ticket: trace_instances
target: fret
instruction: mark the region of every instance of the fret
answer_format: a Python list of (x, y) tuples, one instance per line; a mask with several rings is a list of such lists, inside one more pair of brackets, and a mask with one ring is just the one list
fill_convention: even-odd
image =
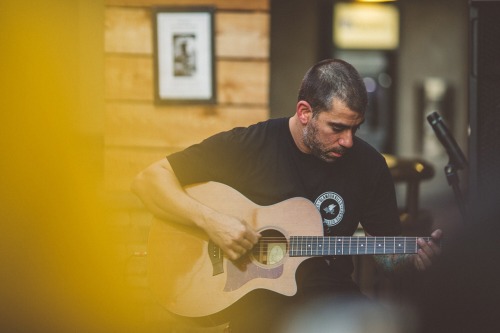
[(336, 240), (335, 245), (335, 253), (338, 255), (342, 255), (342, 238), (340, 237), (335, 237)]
[(358, 255), (359, 253), (359, 237), (352, 237), (351, 240), (351, 254), (355, 254)]
[(375, 237), (375, 249), (374, 253), (377, 254), (384, 254), (383, 242), (383, 238), (381, 237)]
[(366, 237), (359, 237), (358, 240), (358, 252), (357, 252), (359, 255), (366, 254)]
[(319, 247), (318, 240), (318, 236), (314, 237), (312, 237), (311, 242), (312, 254), (313, 256), (317, 256), (319, 255), (318, 253)]
[(374, 254), (374, 238), (372, 237), (367, 237), (366, 240), (366, 254)]
[(417, 253), (417, 238), (411, 238), (411, 241), (408, 240), (408, 237), (406, 241), (405, 252), (410, 253)]
[(342, 237), (342, 254), (345, 255), (351, 254), (349, 252), (349, 243), (350, 237)]
[(403, 237), (395, 237), (395, 248), (394, 253), (399, 254), (405, 253), (405, 238)]
[(297, 254), (298, 256), (302, 256), (304, 255), (303, 248), (303, 242), (302, 238), (304, 237), (296, 237), (297, 243)]
[(385, 254), (394, 254), (395, 252), (395, 237), (384, 237), (385, 241)]

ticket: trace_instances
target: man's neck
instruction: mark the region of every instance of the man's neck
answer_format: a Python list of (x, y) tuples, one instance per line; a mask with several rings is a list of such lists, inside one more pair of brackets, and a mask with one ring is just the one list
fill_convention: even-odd
[(307, 154), (311, 153), (308, 147), (304, 145), (303, 140), (303, 127), (299, 120), (298, 119), (296, 113), (294, 116), (289, 119), (289, 128), (293, 139), (298, 149), (302, 152)]

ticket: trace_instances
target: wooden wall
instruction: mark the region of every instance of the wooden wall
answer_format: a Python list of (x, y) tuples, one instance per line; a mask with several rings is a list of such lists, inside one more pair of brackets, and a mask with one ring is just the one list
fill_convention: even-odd
[[(105, 71), (104, 173), (106, 196), (111, 206), (110, 217), (111, 223), (123, 241), (121, 245), (126, 276), (144, 307), (149, 324), (162, 326), (162, 331), (167, 332), (172, 320), (165, 311), (157, 306), (147, 289), (146, 260), (147, 240), (151, 217), (136, 197), (130, 193), (129, 186), (134, 176), (142, 169), (170, 153), (184, 148), (220, 131), (237, 126), (244, 126), (269, 118), (269, 49), (270, 25), (269, 0), (106, 0), (104, 29)], [(159, 106), (154, 103), (154, 73), (152, 11), (153, 6), (214, 6), (217, 102), (211, 105), (204, 104)], [(185, 330), (191, 332), (193, 327)]]
[[(217, 132), (237, 126), (244, 126), (269, 117), (269, 0), (238, 1), (208, 0), (107, 0), (105, 16), (105, 87), (106, 91), (105, 130), (105, 169), (106, 189), (113, 191), (127, 191), (132, 177), (141, 169), (161, 158), (167, 153), (184, 148)], [(215, 33), (217, 101), (215, 105), (179, 105), (159, 106), (154, 104), (154, 75), (151, 6), (202, 5), (215, 7)]]

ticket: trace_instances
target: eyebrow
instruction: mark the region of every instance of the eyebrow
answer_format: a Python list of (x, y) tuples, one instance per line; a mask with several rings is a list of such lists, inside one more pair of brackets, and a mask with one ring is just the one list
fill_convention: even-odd
[(330, 121), (329, 120), (328, 125), (333, 127), (333, 126), (345, 129), (354, 128), (360, 127), (365, 121), (365, 119), (363, 119), (360, 123), (354, 126), (350, 126), (343, 123), (333, 122), (335, 121)]

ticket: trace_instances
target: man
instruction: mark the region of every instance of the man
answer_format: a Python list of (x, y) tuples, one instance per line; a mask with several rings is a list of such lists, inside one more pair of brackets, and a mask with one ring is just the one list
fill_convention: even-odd
[[(221, 248), (229, 259), (236, 260), (245, 254), (259, 241), (260, 235), (249, 223), (221, 213), (196, 201), (185, 193), (183, 186), (199, 182), (214, 181), (229, 185), (258, 205), (271, 205), (293, 197), (304, 197), (313, 202), (321, 214), (325, 236), (352, 236), (360, 222), (367, 235), (392, 236), (401, 234), (393, 182), (383, 156), (365, 142), (355, 136), (356, 130), (362, 125), (367, 104), (366, 88), (359, 74), (350, 64), (338, 59), (320, 61), (306, 73), (300, 88), (295, 113), (291, 118), (273, 119), (244, 128), (238, 128), (218, 134), (181, 152), (175, 153), (145, 169), (135, 178), (132, 188), (152, 213), (159, 218), (195, 226), (205, 231), (211, 240)], [(298, 298), (308, 298), (319, 294), (360, 293), (351, 276), (354, 267), (349, 256), (311, 258), (302, 264), (297, 275), (299, 287)], [(440, 252), (436, 242), (441, 236), (441, 230), (436, 230), (432, 235), (435, 241), (427, 242), (421, 239), (417, 242), (421, 248), (416, 255), (398, 255), (376, 256), (376, 260), (388, 273), (412, 268), (422, 271), (429, 267), (434, 256)], [(249, 317), (254, 318), (255, 311), (268, 314), (277, 312), (261, 306), (268, 303), (267, 296), (260, 293), (249, 304), (257, 303), (251, 313), (231, 321), (237, 332), (271, 329), (266, 320), (245, 319)], [(281, 305), (287, 302), (275, 301)]]

